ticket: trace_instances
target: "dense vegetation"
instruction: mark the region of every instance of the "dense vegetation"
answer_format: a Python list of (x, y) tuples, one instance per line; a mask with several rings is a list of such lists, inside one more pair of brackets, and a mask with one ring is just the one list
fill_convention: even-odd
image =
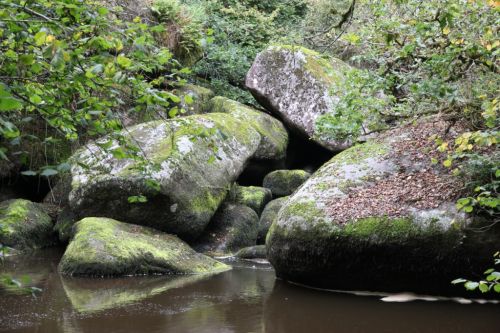
[[(304, 0), (267, 1), (245, 0), (154, 0), (151, 9), (155, 22), (138, 17), (131, 20), (122, 20), (124, 8), (105, 6), (100, 1), (61, 0), (4, 0), (0, 7), (0, 176), (13, 166), (27, 176), (53, 177), (69, 169), (66, 160), (74, 149), (89, 139), (111, 134), (120, 142), (120, 146), (102, 145), (119, 158), (138, 156), (136, 146), (118, 134), (129, 123), (154, 117), (173, 117), (182, 112), (176, 106), (181, 100), (171, 91), (188, 80), (210, 87), (215, 92), (248, 104), (255, 103), (244, 87), (244, 78), (255, 56), (268, 45), (276, 42), (302, 44), (331, 56), (339, 57), (353, 66), (336, 113), (323, 116), (316, 125), (322, 135), (337, 135), (354, 140), (372, 129), (358, 110), (369, 110), (372, 118), (382, 117), (392, 124), (436, 113), (453, 120), (467, 119), (470, 128), (453, 143), (438, 137), (432, 138), (443, 157), (433, 161), (452, 169), (467, 185), (457, 205), (467, 213), (475, 213), (498, 222), (500, 211), (500, 154), (497, 147), (499, 139), (499, 42), (500, 8), (498, 1), (476, 0), (436, 0), (423, 2), (415, 0), (351, 1)], [(488, 269), (487, 283), (464, 281), (469, 289), (498, 290), (498, 272)]]

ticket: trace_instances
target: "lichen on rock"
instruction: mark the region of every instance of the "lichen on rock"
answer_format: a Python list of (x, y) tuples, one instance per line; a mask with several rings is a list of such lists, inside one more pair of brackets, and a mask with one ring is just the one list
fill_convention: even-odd
[[(144, 159), (116, 158), (112, 153), (114, 148), (119, 148), (118, 143), (108, 138), (100, 139), (98, 143), (111, 142), (111, 147), (105, 150), (95, 143), (89, 144), (73, 156), (71, 169), (72, 187), (69, 197), (69, 207), (80, 218), (91, 216), (104, 216), (131, 223), (153, 227), (160, 230), (179, 235), (183, 239), (194, 239), (200, 235), (219, 206), (224, 200), (232, 184), (243, 170), (247, 162), (254, 154), (260, 143), (261, 137), (251, 126), (227, 114), (214, 113), (173, 119), (166, 121), (154, 121), (134, 126), (125, 130), (123, 135), (139, 148), (138, 152)], [(147, 202), (130, 203), (128, 197), (140, 195), (147, 197)], [(150, 181), (158, 184), (158, 188), (149, 186)]]
[(316, 52), (302, 47), (290, 45), (276, 45), (268, 48), (258, 55), (246, 77), (246, 86), (254, 96), (262, 105), (282, 119), (291, 129), (332, 151), (340, 151), (352, 145), (349, 139), (343, 140), (331, 139), (316, 135), (315, 123), (318, 118), (327, 113), (334, 113), (340, 97), (332, 93), (337, 86), (342, 86), (345, 79), (345, 72), (351, 68), (341, 60), (324, 56)]
[[(496, 251), (500, 237), (500, 227), (479, 219), (474, 220), (457, 210), (454, 203), (462, 188), (459, 181), (450, 182), (450, 171), (431, 162), (430, 143), (428, 139), (432, 134), (445, 133), (447, 129), (450, 141), (462, 130), (460, 125), (437, 119), (425, 119), (384, 133), (364, 144), (355, 146), (335, 156), (302, 185), (283, 205), (269, 231), (267, 238), (268, 258), (276, 270), (278, 277), (288, 280), (317, 287), (337, 289), (363, 289), (368, 275), (372, 289), (389, 291), (444, 292), (450, 290), (450, 281), (460, 275), (465, 265), (478, 274), (488, 264), (487, 259)], [(476, 232), (487, 225), (491, 227), (488, 233)]]
[(255, 159), (270, 160), (279, 160), (285, 158), (288, 141), (288, 135), (287, 131), (281, 122), (277, 119), (263, 112), (240, 103), (221, 96), (217, 96), (210, 101), (207, 107), (210, 112), (215, 112), (228, 113), (251, 126), (261, 135), (262, 139), (260, 144), (254, 156)]

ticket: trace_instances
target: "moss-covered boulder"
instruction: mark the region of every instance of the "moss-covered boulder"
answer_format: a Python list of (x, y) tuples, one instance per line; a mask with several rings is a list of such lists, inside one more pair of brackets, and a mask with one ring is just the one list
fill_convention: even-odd
[[(131, 158), (120, 158), (121, 149), (117, 143), (107, 138), (102, 139), (78, 151), (71, 159), (72, 190), (69, 194), (69, 207), (80, 218), (91, 216), (101, 216), (135, 224), (153, 227), (159, 230), (175, 234), (184, 239), (194, 239), (200, 235), (219, 206), (224, 200), (230, 188), (260, 144), (260, 135), (250, 126), (228, 114), (214, 113), (173, 119), (168, 121), (155, 121), (133, 126), (124, 131), (123, 135), (135, 145), (140, 147), (138, 154), (146, 157), (143, 161)], [(147, 201), (138, 199), (131, 203), (130, 197), (134, 199), (146, 197)], [(103, 149), (103, 144), (109, 148)]]
[(228, 196), (228, 201), (234, 203), (243, 205), (251, 208), (260, 216), (264, 208), (267, 204), (272, 198), (272, 194), (270, 190), (266, 188), (253, 186), (244, 186), (234, 185), (231, 190)]
[(0, 203), (0, 243), (18, 250), (36, 249), (46, 247), (54, 244), (55, 238), (53, 237), (52, 222), (51, 218), (44, 209), (42, 205), (23, 199), (15, 199), (6, 201)]
[(290, 195), (299, 187), (310, 177), (310, 173), (303, 170), (277, 170), (270, 173), (264, 177), (263, 183), (263, 187), (270, 189), (274, 198), (276, 198)]
[(266, 246), (264, 245), (257, 245), (255, 246), (247, 247), (240, 250), (235, 254), (235, 257), (241, 259), (266, 259), (267, 254), (266, 253)]
[(455, 209), (455, 201), (460, 195), (463, 184), (440, 164), (431, 164), (431, 157), (440, 158), (429, 138), (434, 134), (449, 133), (444, 139), (451, 142), (464, 128), (436, 119), (406, 126), (390, 131), (367, 143), (355, 146), (337, 155), (321, 168), (285, 202), (267, 236), (268, 257), (280, 278), (317, 287), (356, 290), (360, 289), (441, 293), (451, 292), (459, 293), (464, 289), (451, 286), (450, 281), (460, 276), (472, 278), (479, 276), (490, 263), (492, 254), (496, 252), (500, 243), (500, 225), (492, 225), (490, 221), (473, 220)]
[(265, 160), (279, 160), (285, 158), (288, 141), (288, 135), (287, 131), (281, 122), (277, 119), (265, 113), (235, 101), (219, 96), (212, 98), (208, 106), (210, 112), (217, 112), (228, 113), (251, 126), (261, 135), (262, 139), (260, 145), (253, 158)]
[[(209, 107), (209, 102), (215, 95), (213, 91), (209, 89), (204, 87), (191, 84), (187, 84), (173, 91), (181, 100), (179, 107), (181, 110), (179, 110), (179, 115), (185, 116), (206, 113)], [(180, 111), (184, 110), (184, 112)]]
[(194, 247), (197, 251), (217, 256), (233, 253), (244, 247), (255, 245), (257, 237), (258, 217), (254, 210), (246, 206), (237, 204), (225, 203), (220, 207), (202, 236)]
[(111, 219), (90, 217), (75, 223), (75, 233), (60, 262), (59, 269), (62, 274), (78, 276), (112, 276), (158, 274), (203, 274), (229, 270), (228, 266), (196, 252), (185, 243), (175, 236), (160, 232), (150, 228), (124, 223)]
[(266, 205), (260, 217), (258, 232), (257, 244), (265, 244), (266, 237), (270, 227), (275, 220), (277, 216), (279, 211), (287, 200), (288, 200), (289, 196), (278, 198), (271, 201)]
[(288, 127), (307, 138), (332, 151), (339, 151), (348, 147), (353, 143), (343, 138), (341, 134), (332, 132), (327, 136), (321, 135), (317, 132), (316, 121), (319, 117), (327, 113), (335, 114), (335, 109), (339, 101), (339, 92), (344, 85), (346, 72), (350, 69), (348, 65), (338, 59), (327, 57), (313, 51), (297, 46), (280, 45), (282, 46), (272, 46), (258, 54), (246, 78), (246, 85), (257, 101), (284, 121)]

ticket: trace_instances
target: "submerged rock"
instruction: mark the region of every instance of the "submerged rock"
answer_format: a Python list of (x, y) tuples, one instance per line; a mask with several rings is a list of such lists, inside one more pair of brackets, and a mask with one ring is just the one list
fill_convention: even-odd
[(15, 199), (6, 201), (0, 203), (0, 225), (1, 229), (0, 236), (0, 244), (11, 247), (18, 250), (36, 249), (46, 247), (54, 244), (55, 240), (53, 236), (53, 227), (51, 218), (44, 209), (42, 205), (23, 199)]
[(251, 208), (260, 216), (264, 208), (267, 204), (272, 198), (272, 194), (270, 190), (266, 188), (253, 186), (244, 186), (234, 185), (231, 190), (228, 196), (229, 201), (234, 203), (243, 205)]
[(213, 255), (223, 255), (235, 252), (242, 248), (255, 245), (257, 237), (258, 217), (254, 210), (246, 206), (235, 204), (225, 203), (219, 209), (202, 236), (197, 242), (194, 248), (201, 252)]
[(288, 135), (287, 131), (281, 122), (277, 119), (267, 114), (240, 103), (221, 96), (217, 96), (211, 100), (208, 107), (211, 112), (217, 112), (228, 113), (251, 126), (261, 135), (262, 139), (260, 144), (254, 156), (255, 159), (270, 160), (280, 160), (285, 158), (288, 141)]
[(435, 151), (430, 147), (428, 138), (433, 134), (450, 132), (450, 136), (445, 139), (452, 141), (460, 130), (459, 126), (451, 127), (448, 122), (434, 120), (404, 127), (389, 132), (372, 141), (349, 149), (339, 154), (321, 168), (296, 192), (284, 204), (270, 230), (267, 238), (268, 256), (280, 278), (312, 286), (332, 289), (408, 291), (445, 293), (451, 287), (450, 280), (469, 273), (481, 273), (500, 243), (500, 225), (493, 226), (486, 232), (477, 232), (492, 222), (473, 221), (456, 209), (454, 203), (462, 187), (459, 180), (451, 175), (447, 169), (431, 164), (431, 156), (424, 151)]
[[(175, 234), (184, 239), (194, 239), (200, 235), (219, 206), (224, 200), (231, 185), (237, 178), (258, 147), (261, 137), (252, 127), (228, 114), (214, 113), (146, 123), (127, 128), (123, 134), (131, 143), (140, 146), (137, 154), (145, 156), (145, 161), (129, 158), (115, 157), (121, 148), (115, 141), (105, 138), (93, 143), (78, 151), (71, 159), (72, 190), (69, 194), (69, 207), (80, 218), (91, 216), (100, 216), (112, 218), (125, 222), (153, 227), (159, 230)], [(132, 204), (128, 199), (140, 196), (148, 198)], [(110, 146), (105, 151), (100, 145)]]
[(281, 198), (275, 199), (269, 202), (264, 209), (260, 217), (258, 233), (257, 244), (265, 244), (266, 237), (270, 227), (277, 217), (279, 211), (287, 200), (288, 200), (289, 196), (286, 196)]
[(267, 258), (265, 245), (257, 245), (255, 246), (247, 247), (240, 250), (235, 254), (235, 257), (242, 259), (265, 259)]
[(315, 123), (318, 118), (327, 113), (335, 114), (335, 109), (339, 102), (340, 88), (344, 85), (345, 75), (350, 68), (347, 64), (338, 59), (328, 58), (313, 51), (297, 46), (271, 46), (257, 56), (246, 78), (246, 86), (258, 101), (269, 110), (277, 115), (292, 129), (322, 146), (332, 151), (340, 151), (352, 145), (351, 141), (343, 138), (332, 131), (328, 137), (318, 135)]
[(287, 196), (291, 194), (299, 187), (310, 177), (310, 173), (303, 170), (276, 170), (266, 175), (263, 181), (263, 187), (270, 189), (274, 198), (280, 197)]
[(75, 234), (61, 260), (59, 269), (62, 274), (78, 276), (112, 276), (158, 274), (204, 274), (228, 270), (230, 267), (201, 254), (197, 253), (185, 243), (175, 236), (164, 233), (145, 227), (129, 224), (106, 218), (96, 218), (92, 217), (83, 219), (75, 224)]

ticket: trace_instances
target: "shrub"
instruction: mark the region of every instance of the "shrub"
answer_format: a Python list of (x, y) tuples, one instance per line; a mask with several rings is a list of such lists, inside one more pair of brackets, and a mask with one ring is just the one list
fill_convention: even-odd
[[(117, 12), (91, 3), (77, 0), (42, 0), (34, 2), (6, 0), (0, 10), (0, 96), (0, 157), (17, 161), (24, 164), (25, 174), (51, 176), (67, 169), (65, 159), (71, 152), (71, 145), (77, 145), (86, 139), (112, 133), (116, 135), (123, 126), (124, 118), (142, 117), (146, 113), (157, 113), (167, 118), (167, 111), (180, 99), (162, 88), (167, 84), (180, 81), (179, 72), (168, 49), (157, 46), (152, 34), (163, 31), (162, 27), (150, 27), (137, 18), (130, 22), (124, 22), (117, 18)], [(123, 147), (115, 147), (113, 151), (117, 156), (126, 155), (126, 143), (121, 140)], [(45, 156), (38, 163), (32, 164), (33, 150)]]

